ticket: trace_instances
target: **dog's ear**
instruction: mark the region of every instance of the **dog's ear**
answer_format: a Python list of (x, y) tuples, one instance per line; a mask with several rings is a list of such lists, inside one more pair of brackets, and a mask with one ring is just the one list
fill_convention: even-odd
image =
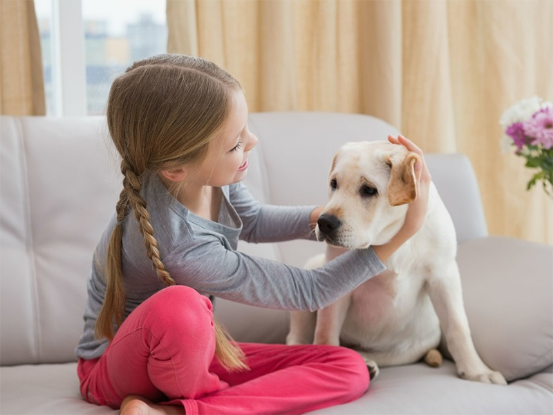
[(417, 187), (414, 166), (419, 159), (418, 155), (414, 153), (409, 153), (403, 161), (394, 161), (388, 154), (386, 157), (386, 162), (391, 168), (391, 174), (387, 190), (389, 202), (391, 206), (397, 206), (412, 202), (417, 198)]
[(337, 160), (339, 153), (340, 152), (337, 152), (334, 157), (332, 161), (331, 167), (328, 175), (330, 176), (334, 170)]

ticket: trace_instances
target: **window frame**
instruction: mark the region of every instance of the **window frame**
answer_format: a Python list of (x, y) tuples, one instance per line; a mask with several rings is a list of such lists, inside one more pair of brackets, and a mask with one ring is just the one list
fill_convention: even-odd
[(82, 0), (52, 0), (51, 38), (53, 98), (54, 104), (54, 116), (63, 117), (70, 117), (87, 116), (87, 95), (86, 74), (85, 43), (83, 34), (84, 26), (82, 11)]

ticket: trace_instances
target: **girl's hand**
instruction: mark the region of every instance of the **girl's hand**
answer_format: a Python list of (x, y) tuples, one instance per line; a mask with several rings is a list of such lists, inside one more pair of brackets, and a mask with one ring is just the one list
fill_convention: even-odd
[(326, 207), (322, 206), (319, 206), (313, 210), (310, 215), (310, 221), (311, 229), (314, 230), (317, 225), (317, 222), (320, 215), (324, 209)]
[(417, 195), (416, 199), (410, 203), (404, 224), (400, 232), (406, 232), (407, 235), (412, 236), (422, 227), (427, 213), (428, 205), (429, 190), (431, 181), (431, 177), (426, 164), (422, 150), (411, 141), (400, 134), (398, 137), (388, 136), (388, 140), (393, 144), (404, 145), (408, 150), (417, 154), (421, 157), (416, 163), (414, 167), (416, 177)]
[(416, 153), (420, 156), (420, 160), (414, 166), (416, 178), (417, 194), (416, 199), (410, 203), (404, 224), (397, 234), (392, 237), (390, 241), (383, 245), (372, 246), (373, 251), (379, 258), (381, 262), (384, 262), (396, 252), (399, 247), (408, 240), (421, 228), (426, 216), (428, 205), (429, 188), (431, 181), (431, 177), (429, 173), (424, 159), (422, 150), (409, 140), (401, 135), (397, 138), (391, 136), (387, 137), (392, 144), (404, 145), (409, 150)]

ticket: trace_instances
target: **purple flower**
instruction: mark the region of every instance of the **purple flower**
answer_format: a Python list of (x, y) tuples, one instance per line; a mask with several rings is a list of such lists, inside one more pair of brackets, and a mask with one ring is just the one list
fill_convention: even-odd
[(533, 117), (522, 124), (523, 131), (525, 135), (533, 139), (532, 143), (533, 145), (542, 144), (544, 149), (549, 149), (553, 147), (553, 115), (551, 112), (551, 108), (543, 108), (532, 116)]
[(519, 122), (511, 124), (506, 130), (505, 133), (512, 138), (514, 142), (518, 149), (519, 150), (523, 149), (522, 148), (525, 144), (525, 136), (523, 126), (523, 124)]
[(532, 118), (535, 118), (538, 114), (542, 113), (546, 113), (549, 114), (551, 109), (551, 107), (544, 107), (540, 109), (540, 110), (533, 114)]

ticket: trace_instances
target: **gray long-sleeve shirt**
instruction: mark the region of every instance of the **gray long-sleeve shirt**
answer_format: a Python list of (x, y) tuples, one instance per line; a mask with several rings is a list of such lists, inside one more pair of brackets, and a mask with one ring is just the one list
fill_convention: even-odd
[[(169, 193), (157, 174), (150, 174), (144, 179), (141, 192), (146, 204), (162, 261), (176, 283), (194, 288), (200, 293), (252, 305), (279, 309), (302, 310), (315, 310), (327, 306), (385, 268), (371, 248), (349, 251), (317, 269), (305, 270), (267, 259), (252, 257), (236, 250), (239, 239), (251, 242), (275, 242), (296, 239), (313, 239), (308, 217), (315, 206), (293, 207), (262, 205), (256, 201), (242, 183), (222, 187), (223, 196), (218, 222), (207, 220), (192, 213)], [(123, 222), (122, 251), (122, 270), (126, 301), (125, 318), (143, 301), (165, 287), (147, 256), (143, 238), (132, 211)], [(94, 327), (106, 292), (105, 275), (106, 254), (110, 237), (116, 223), (115, 214), (108, 224), (94, 253), (91, 272), (87, 285), (88, 297), (84, 314), (84, 330), (75, 352), (78, 357), (91, 359), (101, 356), (107, 347), (108, 340), (94, 340)]]

